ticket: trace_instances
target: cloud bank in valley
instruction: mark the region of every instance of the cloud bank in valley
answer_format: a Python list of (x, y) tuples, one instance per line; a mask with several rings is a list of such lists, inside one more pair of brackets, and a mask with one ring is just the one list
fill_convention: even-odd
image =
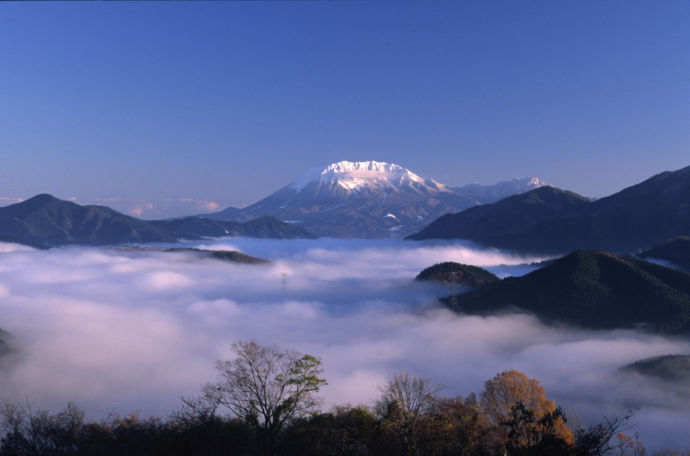
[(585, 421), (602, 419), (603, 415), (622, 414), (630, 407), (641, 407), (636, 419), (641, 439), (646, 443), (690, 447), (690, 438), (681, 430), (690, 417), (690, 399), (681, 393), (663, 392), (653, 383), (617, 373), (620, 366), (644, 357), (673, 353), (690, 353), (690, 341), (624, 331), (592, 332), (546, 327), (527, 315), (478, 317), (453, 314), (439, 305), (435, 299), (448, 291), (442, 286), (411, 281), (420, 270), (436, 262), (452, 260), (486, 267), (501, 276), (523, 274), (535, 267), (524, 265), (541, 258), (521, 258), (464, 244), (414, 243), (396, 240), (364, 241), (326, 239), (306, 241), (231, 239), (191, 245), (205, 248), (234, 249), (273, 260), (270, 265), (240, 265), (178, 253), (129, 251), (101, 248), (66, 248), (41, 251), (9, 244), (0, 244), (0, 327), (10, 331), (18, 351), (4, 362), (0, 380), (2, 399), (21, 400), (26, 396), (39, 406), (57, 408), (72, 399), (96, 418), (110, 411), (165, 415), (180, 405), (179, 396), (197, 394), (201, 383), (215, 379), (214, 361), (231, 357), (231, 342), (253, 339), (262, 344), (274, 344), (321, 356), (329, 385), (322, 390), (327, 406), (340, 403), (370, 403), (379, 395), (379, 388), (393, 372), (408, 371), (445, 383), (447, 396), (481, 391), (483, 382), (502, 370), (515, 368), (541, 380), (550, 397)]

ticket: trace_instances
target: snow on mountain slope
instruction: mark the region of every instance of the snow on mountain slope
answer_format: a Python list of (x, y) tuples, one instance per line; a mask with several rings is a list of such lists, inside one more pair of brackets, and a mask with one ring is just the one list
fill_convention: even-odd
[(311, 170), (267, 197), (243, 209), (232, 208), (213, 214), (205, 214), (206, 217), (238, 221), (245, 221), (258, 216), (268, 215), (287, 220), (319, 236), (376, 238), (392, 236), (399, 237), (418, 231), (436, 218), (447, 213), (456, 213), (480, 203), (478, 199), (459, 192), (431, 179), (426, 179), (397, 164), (375, 161), (342, 161)]
[(546, 182), (536, 177), (527, 177), (525, 178), (517, 178), (510, 180), (502, 181), (492, 185), (471, 184), (451, 189), (461, 194), (469, 197), (475, 199), (482, 204), (486, 204), (498, 201), (512, 195), (524, 193), (531, 190), (548, 185)]
[(286, 187), (291, 190), (302, 191), (307, 185), (315, 183), (321, 186), (327, 186), (335, 184), (347, 190), (356, 191), (364, 189), (407, 189), (415, 192), (424, 191), (428, 192), (443, 191), (450, 191), (443, 185), (430, 179), (426, 180), (411, 171), (396, 164), (374, 161), (354, 162), (343, 161), (329, 165), (323, 169), (316, 168), (306, 173)]

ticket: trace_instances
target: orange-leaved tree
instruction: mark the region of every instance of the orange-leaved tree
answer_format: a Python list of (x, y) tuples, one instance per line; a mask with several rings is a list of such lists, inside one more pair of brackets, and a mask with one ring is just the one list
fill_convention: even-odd
[(500, 429), (506, 442), (512, 429), (508, 426), (515, 426), (516, 407), (529, 412), (530, 420), (519, 423), (522, 432), (512, 435), (513, 445), (529, 445), (533, 443), (526, 440), (526, 436), (539, 439), (546, 436), (555, 437), (569, 443), (573, 443), (573, 435), (567, 427), (560, 413), (555, 413), (557, 409), (556, 404), (546, 398), (546, 393), (540, 382), (536, 379), (530, 379), (524, 373), (514, 370), (508, 370), (498, 374), (492, 379), (485, 382), (485, 387), (481, 394), (481, 408), (493, 425)]

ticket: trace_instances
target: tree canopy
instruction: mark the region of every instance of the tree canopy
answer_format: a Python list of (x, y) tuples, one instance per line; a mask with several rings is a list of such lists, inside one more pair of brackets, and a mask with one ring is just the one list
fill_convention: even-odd
[(261, 346), (254, 342), (244, 342), (240, 341), (232, 345), (237, 357), (232, 360), (218, 361), (216, 367), (219, 377), (219, 381), (205, 385), (204, 395), (215, 400), (219, 406), (224, 407), (234, 416), (245, 420), (259, 431), (258, 436), (265, 454), (274, 454), (277, 435), (283, 430), (287, 422), (315, 410), (319, 403), (316, 395), (321, 387), (328, 383), (321, 377), (322, 371), (320, 358), (290, 350), (281, 350), (276, 346)]

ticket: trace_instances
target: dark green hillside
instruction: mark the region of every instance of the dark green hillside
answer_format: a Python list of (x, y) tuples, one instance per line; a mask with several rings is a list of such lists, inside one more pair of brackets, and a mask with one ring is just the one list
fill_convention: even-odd
[(260, 238), (316, 238), (306, 230), (290, 224), (281, 221), (274, 217), (268, 216), (263, 216), (244, 222), (241, 229), (236, 236), (246, 236)]
[(240, 236), (264, 238), (313, 238), (311, 234), (302, 229), (270, 217), (263, 217), (243, 223), (214, 220), (192, 217), (177, 220), (163, 221), (145, 221), (122, 214), (107, 207), (91, 205), (83, 206), (42, 193), (26, 201), (5, 207), (0, 207), (0, 241), (21, 243), (41, 248), (70, 244), (85, 245), (99, 245), (129, 243), (174, 242), (181, 238), (197, 239), (212, 236)]
[(593, 202), (588, 214), (592, 219), (591, 225), (598, 238), (609, 243), (611, 247), (619, 250), (628, 249), (649, 248), (671, 238), (690, 233), (690, 166), (673, 172), (660, 173), (636, 185), (627, 188), (613, 195)]
[(641, 327), (651, 331), (666, 333), (687, 333), (690, 329), (690, 274), (643, 261), (619, 257), (606, 252), (576, 251), (543, 268), (521, 277), (511, 278), (488, 284), (475, 290), (444, 300), (450, 307), (460, 312), (484, 314), (507, 310), (519, 310), (533, 313), (544, 321), (569, 324), (589, 328), (626, 328)]
[(465, 286), (476, 287), (499, 280), (499, 278), (492, 273), (484, 269), (475, 266), (462, 264), (454, 262), (443, 262), (427, 268), (418, 274), (415, 280), (422, 281), (430, 281), (442, 283), (462, 285)]
[(173, 242), (175, 238), (138, 219), (124, 215), (104, 206), (82, 206), (71, 202), (58, 199), (46, 194), (41, 194), (23, 202), (0, 208), (0, 240), (21, 243), (41, 247), (71, 244), (88, 244), (93, 245), (129, 242)]
[(624, 366), (621, 370), (625, 372), (634, 372), (645, 376), (652, 377), (672, 382), (685, 382), (690, 381), (690, 355), (666, 355), (644, 359)]
[(234, 227), (234, 223), (195, 217), (185, 217), (185, 218), (166, 220), (154, 220), (148, 222), (153, 226), (177, 238), (193, 239), (197, 239), (205, 237), (219, 237), (229, 235), (229, 228)]
[(536, 189), (526, 193), (509, 197), (496, 203), (474, 207), (456, 214), (448, 214), (437, 219), (423, 230), (408, 238), (416, 240), (431, 239), (449, 239), (458, 238), (471, 240), (482, 244), (519, 250), (556, 251), (562, 248), (564, 236), (568, 237), (578, 227), (564, 225), (562, 230), (548, 230), (542, 228), (541, 223), (545, 220), (555, 219), (580, 212), (591, 203), (585, 198), (574, 193), (547, 186)]
[(245, 237), (290, 239), (297, 238), (315, 238), (312, 234), (303, 229), (281, 221), (273, 217), (260, 217), (243, 223), (196, 217), (187, 217), (179, 219), (153, 221), (149, 222), (155, 227), (176, 238), (197, 239), (201, 237), (241, 236)]
[(180, 252), (193, 254), (200, 258), (210, 258), (234, 263), (261, 264), (269, 263), (270, 261), (262, 258), (250, 256), (237, 251), (225, 251), (209, 250), (193, 248), (171, 248), (155, 247), (133, 246), (117, 246), (117, 250), (133, 252)]
[(627, 188), (613, 195), (591, 202), (577, 195), (553, 188), (541, 188), (488, 205), (472, 208), (462, 212), (441, 217), (410, 238), (417, 240), (437, 238), (446, 239), (463, 238), (487, 245), (521, 251), (557, 253), (581, 249), (602, 249), (622, 252), (651, 247), (673, 237), (690, 233), (690, 166), (673, 172), (664, 172), (636, 185)]
[(690, 270), (690, 237), (684, 236), (679, 236), (654, 247), (640, 254), (641, 258), (651, 258), (663, 260), (686, 269)]
[(189, 248), (169, 248), (164, 251), (171, 252), (187, 252), (196, 254), (201, 257), (217, 259), (218, 260), (236, 263), (261, 264), (269, 263), (269, 261), (262, 258), (255, 257), (235, 251), (224, 251), (208, 250)]

